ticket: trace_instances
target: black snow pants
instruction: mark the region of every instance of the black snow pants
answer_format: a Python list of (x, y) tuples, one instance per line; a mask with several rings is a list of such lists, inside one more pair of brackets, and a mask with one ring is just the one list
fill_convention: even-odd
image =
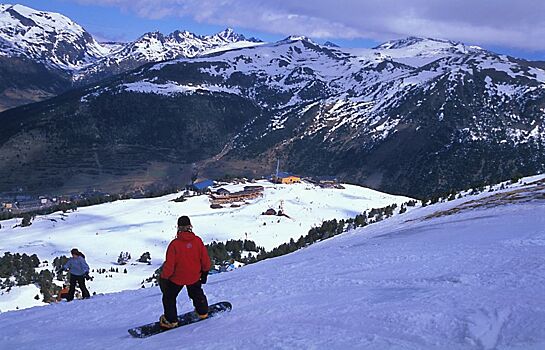
[[(177, 309), (176, 298), (184, 286), (182, 285), (178, 285), (167, 279), (160, 278), (160, 288), (162, 292), (162, 300), (165, 318), (170, 322), (177, 322)], [(196, 311), (200, 315), (204, 315), (208, 313), (208, 302), (203, 290), (201, 282), (199, 280), (194, 284), (186, 286), (188, 295), (191, 300)]]
[(90, 298), (90, 294), (85, 285), (85, 277), (72, 274), (70, 274), (70, 283), (67, 301), (72, 301), (74, 298), (76, 283), (78, 284), (82, 292), (82, 297), (85, 299)]

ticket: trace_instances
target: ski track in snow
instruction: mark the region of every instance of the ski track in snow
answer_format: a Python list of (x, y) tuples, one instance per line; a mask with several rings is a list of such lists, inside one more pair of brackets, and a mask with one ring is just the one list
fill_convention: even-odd
[[(157, 287), (94, 297), (90, 300), (59, 304), (0, 314), (0, 342), (5, 348), (41, 349), (45, 343), (61, 347), (73, 346), (76, 333), (79, 349), (183, 348), (188, 349), (503, 349), (545, 349), (545, 299), (543, 293), (545, 282), (545, 246), (541, 244), (510, 244), (514, 242), (541, 242), (545, 237), (545, 207), (542, 200), (471, 209), (446, 216), (427, 218), (430, 214), (456, 207), (469, 200), (465, 198), (418, 209), (336, 237), (279, 258), (271, 259), (227, 273), (211, 276), (205, 290), (210, 302), (229, 300), (234, 305), (231, 313), (145, 339), (133, 339), (125, 332), (128, 328), (156, 320), (162, 312), (160, 291)], [(179, 298), (179, 313), (193, 309), (183, 290)]]

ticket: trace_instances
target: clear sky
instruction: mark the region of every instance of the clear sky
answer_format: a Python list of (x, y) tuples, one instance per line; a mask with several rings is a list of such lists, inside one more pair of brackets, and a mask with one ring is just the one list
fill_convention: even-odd
[(545, 60), (545, 1), (521, 0), (459, 0), (455, 1), (437, 0), (324, 0), (301, 1), (287, 0), (67, 0), (4, 0), (3, 3), (18, 3), (40, 10), (59, 12), (77, 22), (101, 41), (131, 41), (146, 32), (157, 30), (167, 34), (175, 30), (186, 30), (199, 34), (212, 34), (229, 27), (248, 37), (252, 36), (267, 41), (279, 40), (289, 35), (306, 35), (319, 42), (328, 40), (345, 47), (371, 47), (388, 40), (412, 35), (448, 39), (481, 46), (492, 51), (528, 59)]

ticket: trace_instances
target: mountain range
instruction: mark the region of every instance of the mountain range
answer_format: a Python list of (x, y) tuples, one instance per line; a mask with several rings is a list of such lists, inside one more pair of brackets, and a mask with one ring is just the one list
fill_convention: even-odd
[(248, 39), (229, 28), (214, 35), (202, 36), (186, 32), (176, 31), (168, 35), (155, 32), (146, 33), (134, 41), (126, 43), (99, 43), (92, 35), (79, 25), (61, 14), (36, 10), (20, 5), (0, 5), (0, 57), (2, 77), (0, 81), (0, 111), (30, 102), (42, 100), (76, 87), (122, 72), (136, 68), (145, 63), (183, 57), (192, 57), (227, 46), (240, 47), (258, 44), (258, 39)]
[[(22, 185), (29, 190), (65, 190), (89, 186), (111, 190), (163, 182), (176, 182), (190, 174), (212, 176), (235, 175), (258, 176), (271, 173), (279, 159), (283, 169), (306, 175), (330, 175), (390, 192), (421, 197), (545, 170), (545, 64), (522, 60), (461, 43), (430, 38), (411, 37), (388, 42), (371, 49), (345, 49), (330, 43), (321, 45), (305, 37), (293, 36), (270, 44), (247, 38), (228, 30), (209, 37), (177, 31), (169, 35), (149, 33), (125, 45), (100, 44), (76, 24), (59, 15), (35, 11), (18, 5), (1, 7), (2, 29), (0, 33), (0, 70), (9, 72), (0, 84), (4, 107), (49, 97), (43, 102), (13, 108), (0, 114), (3, 127), (0, 131), (0, 192)], [(54, 28), (42, 43), (32, 40), (35, 26)]]

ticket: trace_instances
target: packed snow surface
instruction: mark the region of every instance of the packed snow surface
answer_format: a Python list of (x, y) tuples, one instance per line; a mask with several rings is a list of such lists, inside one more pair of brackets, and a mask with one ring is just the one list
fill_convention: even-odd
[[(543, 295), (545, 284), (545, 184), (543, 176), (536, 179), (541, 183), (459, 199), (414, 210), (308, 247), (291, 254), (244, 267), (235, 271), (211, 276), (205, 290), (210, 302), (230, 300), (234, 309), (228, 314), (146, 339), (134, 339), (127, 334), (127, 328), (156, 320), (162, 312), (160, 291), (157, 287), (97, 297), (91, 299), (0, 314), (0, 338), (5, 348), (40, 349), (46, 344), (63, 349), (77, 343), (78, 349), (182, 348), (187, 349), (516, 349), (545, 349), (545, 299)], [(179, 298), (179, 312), (193, 310), (183, 291)]]

